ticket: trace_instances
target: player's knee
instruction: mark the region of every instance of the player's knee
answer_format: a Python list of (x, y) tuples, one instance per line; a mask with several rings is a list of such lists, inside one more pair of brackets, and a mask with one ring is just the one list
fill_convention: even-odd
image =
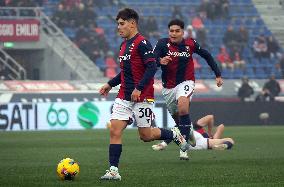
[(117, 129), (111, 128), (110, 129), (110, 137), (113, 138), (121, 137), (122, 131)]
[(185, 115), (189, 113), (189, 107), (186, 103), (188, 102), (179, 102), (178, 105), (178, 111), (179, 115)]
[(209, 120), (214, 120), (214, 116), (215, 115), (211, 114), (207, 116), (211, 119)]
[(188, 108), (181, 107), (179, 110), (179, 114), (180, 116), (189, 114)]
[(222, 124), (221, 124), (217, 127), (223, 129), (226, 127)]
[(146, 134), (140, 134), (140, 139), (145, 142), (149, 142), (152, 141), (152, 137)]

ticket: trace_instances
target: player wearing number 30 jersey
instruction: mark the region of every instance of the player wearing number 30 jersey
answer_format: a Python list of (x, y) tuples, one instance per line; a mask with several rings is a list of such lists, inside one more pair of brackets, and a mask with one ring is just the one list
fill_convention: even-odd
[(114, 103), (111, 116), (109, 155), (109, 161), (110, 169), (100, 178), (103, 180), (121, 180), (121, 176), (118, 172), (118, 165), (122, 150), (122, 135), (123, 131), (132, 119), (133, 115), (137, 123), (140, 139), (146, 142), (156, 140), (164, 140), (168, 139), (173, 140), (179, 145), (180, 149), (185, 151), (189, 147), (184, 138), (176, 127), (170, 130), (157, 128), (151, 128), (153, 100), (154, 101), (153, 77), (156, 71), (156, 61), (151, 44), (138, 32), (138, 23), (139, 15), (132, 9), (126, 8), (121, 10), (120, 10), (116, 18), (118, 31), (121, 37), (125, 39), (121, 45), (119, 54), (120, 66), (121, 71), (116, 77), (111, 80), (100, 89), (100, 94), (106, 96), (111, 89), (115, 86), (120, 85), (119, 93)]
[[(192, 54), (196, 53), (205, 59), (215, 74), (217, 86), (221, 86), (223, 83), (219, 69), (213, 58), (207, 50), (201, 48), (194, 39), (189, 39), (187, 40), (183, 39), (184, 31), (184, 22), (178, 19), (169, 21), (168, 28), (169, 37), (161, 39), (158, 41), (154, 49), (157, 60), (158, 66), (160, 66), (162, 71), (162, 80), (163, 86), (162, 93), (166, 102), (169, 111), (176, 123), (182, 134), (189, 143), (190, 145), (195, 146), (196, 142), (191, 128), (192, 124), (189, 115), (189, 107), (193, 94), (195, 85), (194, 68)], [(188, 156), (185, 151), (184, 155)], [(168, 140), (167, 144), (172, 140)]]

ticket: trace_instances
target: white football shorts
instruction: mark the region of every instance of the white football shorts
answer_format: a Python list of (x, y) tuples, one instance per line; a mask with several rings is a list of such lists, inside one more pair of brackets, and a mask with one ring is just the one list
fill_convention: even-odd
[(151, 127), (151, 124), (154, 119), (153, 106), (153, 102), (146, 102), (148, 101), (142, 102), (133, 102), (125, 100), (119, 99), (121, 98), (116, 98), (112, 109), (111, 119), (123, 120), (130, 121), (127, 123), (131, 124), (133, 121), (133, 117), (136, 121), (137, 125), (137, 127)]
[(190, 146), (189, 150), (205, 150), (209, 148), (209, 144), (208, 140), (209, 142), (208, 138), (204, 138), (199, 132), (195, 131), (193, 131), (194, 137), (195, 135), (196, 142), (196, 146), (194, 147)]
[(172, 115), (178, 112), (177, 103), (178, 98), (182, 96), (189, 97), (191, 102), (191, 100), (194, 92), (195, 85), (194, 81), (190, 80), (188, 80), (179, 84), (175, 87), (170, 89), (164, 88), (162, 90), (162, 94), (165, 100), (169, 113)]

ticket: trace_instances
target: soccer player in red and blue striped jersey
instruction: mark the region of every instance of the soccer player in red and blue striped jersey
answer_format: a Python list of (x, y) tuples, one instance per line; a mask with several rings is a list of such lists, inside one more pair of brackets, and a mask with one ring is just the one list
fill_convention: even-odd
[[(169, 38), (164, 38), (159, 40), (154, 48), (154, 52), (157, 58), (158, 66), (160, 66), (162, 71), (162, 78), (163, 88), (162, 93), (166, 102), (169, 111), (186, 140), (193, 146), (195, 145), (195, 141), (193, 133), (192, 124), (189, 115), (189, 108), (191, 99), (193, 95), (195, 83), (194, 68), (192, 54), (195, 53), (204, 58), (215, 74), (217, 87), (220, 87), (223, 83), (220, 71), (216, 63), (210, 53), (206, 50), (200, 47), (198, 43), (193, 39), (183, 39), (184, 31), (184, 22), (178, 19), (174, 19), (169, 22), (168, 27)], [(185, 151), (182, 157), (188, 158), (187, 154)], [(172, 140), (168, 140), (167, 144)]]
[(156, 59), (151, 45), (138, 31), (137, 27), (139, 16), (133, 9), (125, 8), (119, 12), (116, 19), (118, 24), (118, 31), (121, 37), (125, 39), (120, 46), (119, 58), (120, 62), (120, 73), (101, 88), (100, 91), (101, 95), (106, 96), (113, 86), (121, 85), (116, 99), (115, 100), (111, 116), (109, 155), (109, 159), (110, 169), (100, 178), (103, 180), (121, 180), (121, 177), (118, 172), (118, 166), (120, 157), (122, 150), (122, 134), (124, 129), (133, 121), (132, 119), (133, 115), (137, 123), (138, 131), (141, 139), (146, 142), (157, 140), (161, 140), (172, 139), (184, 152), (189, 147), (184, 138), (176, 127), (170, 130), (159, 128), (151, 128), (151, 123), (154, 116), (152, 112), (154, 97), (153, 78), (156, 71)]

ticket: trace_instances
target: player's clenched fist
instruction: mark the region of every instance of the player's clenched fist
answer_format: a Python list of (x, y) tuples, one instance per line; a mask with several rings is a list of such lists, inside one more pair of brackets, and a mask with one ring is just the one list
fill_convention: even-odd
[(217, 77), (216, 79), (216, 83), (218, 87), (221, 87), (223, 85), (223, 81), (221, 77)]
[(170, 56), (166, 56), (160, 59), (160, 64), (162, 65), (166, 65), (173, 60), (171, 58)]

